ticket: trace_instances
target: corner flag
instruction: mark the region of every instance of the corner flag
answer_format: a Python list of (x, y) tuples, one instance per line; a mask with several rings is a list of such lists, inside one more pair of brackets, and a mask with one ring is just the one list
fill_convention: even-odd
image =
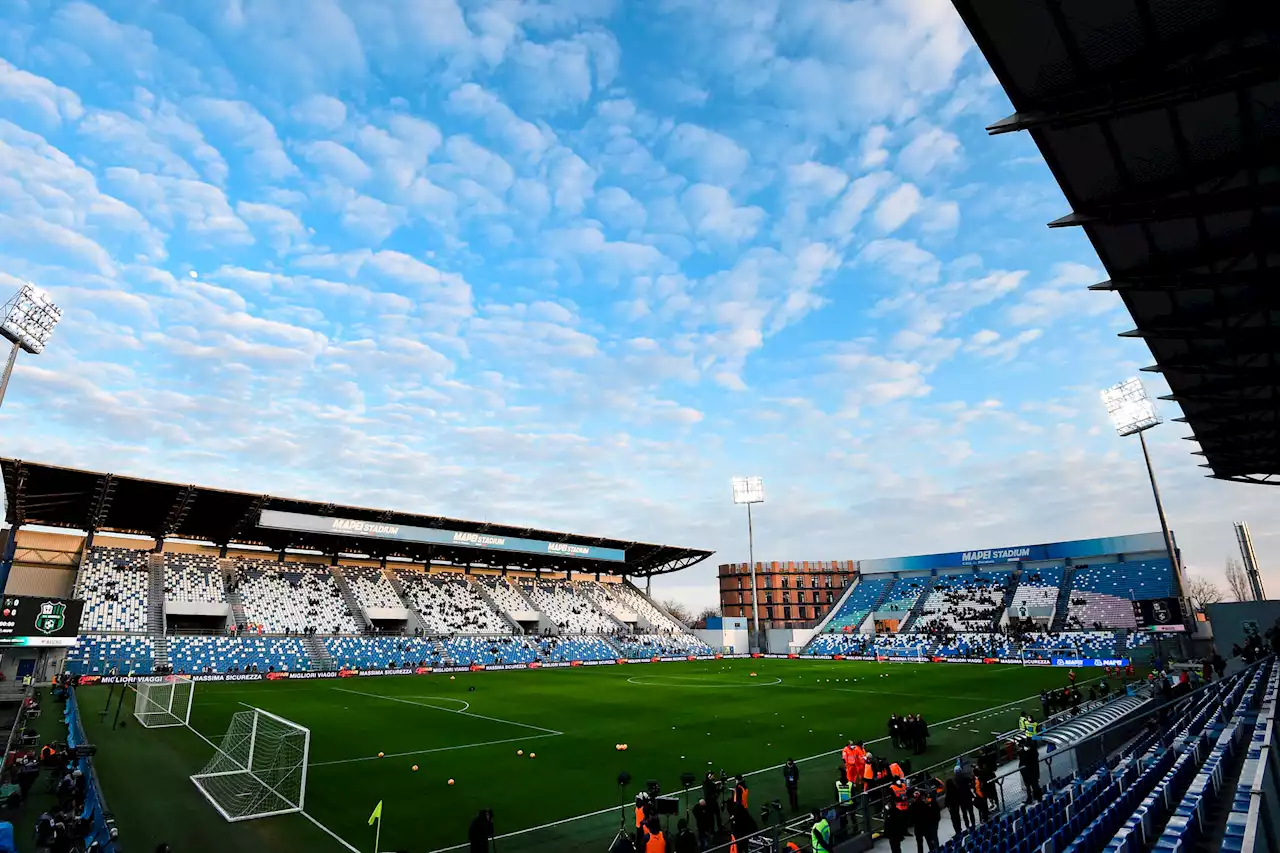
[(368, 821), (368, 825), (374, 825), (376, 821), (380, 821), (382, 814), (383, 801), (379, 801), (372, 813)]

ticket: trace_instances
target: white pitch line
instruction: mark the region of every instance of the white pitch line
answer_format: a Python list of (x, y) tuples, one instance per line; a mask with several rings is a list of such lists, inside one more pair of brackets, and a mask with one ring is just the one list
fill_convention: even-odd
[[(526, 741), (557, 736), (561, 734), (545, 733), (492, 741), (426, 749), (395, 753), (385, 755), (381, 759), (411, 756), (458, 750)], [(366, 756), (362, 757), (315, 762), (310, 762), (309, 767), (317, 767), (359, 762), (380, 760), (378, 756)]]
[(563, 732), (534, 725), (471, 713), (467, 711), (458, 711), (401, 698), (380, 694), (357, 691), (336, 687), (335, 691), (401, 703), (440, 711), (509, 725), (543, 732), (554, 735), (563, 735)]
[[(301, 812), (301, 815), (324, 831), (325, 834), (342, 845), (353, 853), (360, 853), (359, 849), (352, 847), (351, 843), (317, 820), (309, 815), (305, 812)], [(221, 752), (221, 749), (214, 742), (191, 727), (188, 721), (187, 727), (187, 731), (196, 736), (214, 748), (214, 752)], [(261, 709), (254, 706), (241, 702), (246, 708), (252, 708), (256, 711), (261, 711)], [(309, 763), (308, 766), (314, 766)]]
[[(515, 837), (579, 820), (617, 811), (628, 806), (634, 806), (634, 800), (618, 806), (614, 806), (532, 827), (494, 836), (495, 840)], [(938, 726), (973, 718), (983, 712), (978, 711), (941, 721), (932, 725)], [(838, 754), (843, 747), (797, 760), (803, 762)], [(428, 851), (431, 853), (449, 853), (467, 848), (467, 843)], [(781, 768), (786, 765), (781, 764), (743, 774), (745, 776), (752, 776), (773, 771)], [(997, 710), (1022, 703), (1039, 695), (1023, 698), (993, 707)], [(885, 736), (872, 740), (863, 741), (868, 745), (888, 741), (889, 737)], [(685, 793), (701, 789), (700, 786), (667, 794), (678, 796)]]
[(300, 814), (310, 821), (352, 853), (362, 853), (358, 849), (317, 820), (308, 813), (304, 811)]
[(728, 684), (668, 684), (639, 681), (635, 679), (674, 678), (674, 676), (650, 675), (648, 676), (634, 676), (627, 679), (628, 683), (639, 686), (657, 686), (678, 689), (733, 689), (754, 688), (768, 686), (776, 686), (783, 683), (779, 677), (769, 681), (754, 683)]

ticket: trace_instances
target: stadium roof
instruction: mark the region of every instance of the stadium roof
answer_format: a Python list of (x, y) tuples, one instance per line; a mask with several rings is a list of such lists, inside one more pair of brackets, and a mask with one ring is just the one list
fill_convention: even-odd
[[(478, 522), (315, 502), (84, 471), (0, 457), (5, 489), (7, 522), (12, 525), (34, 525), (211, 542), (220, 545), (264, 546), (273, 550), (296, 549), (403, 557), (425, 562), (433, 559), (537, 568), (647, 576), (681, 570), (709, 558), (714, 552)], [(625, 562), (572, 558), (548, 554), (500, 552), (462, 545), (396, 541), (353, 533), (340, 535), (260, 527), (258, 521), (262, 510), (269, 510), (500, 537), (509, 537), (625, 551)]]
[(1049, 225), (1084, 227), (1111, 279), (1092, 287), (1119, 293), (1137, 326), (1121, 336), (1145, 339), (1157, 364), (1144, 370), (1163, 374), (1188, 424), (1214, 478), (1280, 484), (1280, 368), (1280, 282), (1280, 3), (1218, 0), (952, 0), (1017, 110), (987, 129), (993, 134), (1028, 129), (1074, 211)]

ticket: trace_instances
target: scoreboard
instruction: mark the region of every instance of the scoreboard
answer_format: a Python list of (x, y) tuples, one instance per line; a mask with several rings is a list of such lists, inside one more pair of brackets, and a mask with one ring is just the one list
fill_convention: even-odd
[(1133, 600), (1132, 604), (1137, 630), (1164, 633), (1187, 632), (1181, 604), (1179, 598), (1161, 598), (1159, 599)]
[(74, 646), (79, 629), (83, 606), (83, 601), (51, 597), (11, 596), (0, 598), (0, 647), (41, 647)]

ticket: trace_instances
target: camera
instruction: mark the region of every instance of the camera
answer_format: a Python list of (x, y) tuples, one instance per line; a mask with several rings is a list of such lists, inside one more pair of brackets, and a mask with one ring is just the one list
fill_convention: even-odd
[(695, 774), (691, 772), (686, 772), (681, 774), (680, 780), (683, 787), (686, 788), (692, 788), (696, 780)]
[(651, 798), (658, 798), (661, 794), (661, 786), (658, 780), (654, 779), (649, 779), (646, 783), (646, 788)]

